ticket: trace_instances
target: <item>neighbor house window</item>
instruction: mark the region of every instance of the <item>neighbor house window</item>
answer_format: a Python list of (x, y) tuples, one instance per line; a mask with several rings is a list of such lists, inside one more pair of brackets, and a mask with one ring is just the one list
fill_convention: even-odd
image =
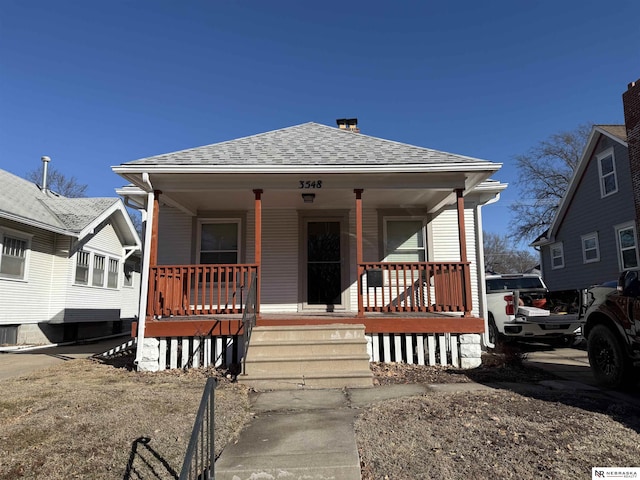
[(599, 251), (599, 246), (598, 237), (597, 233), (592, 233), (587, 235), (582, 236), (582, 244), (583, 262), (586, 263), (598, 262), (600, 260)]
[(604, 197), (617, 192), (617, 181), (613, 149), (609, 149), (597, 156), (600, 181), (601, 196)]
[(119, 266), (119, 261), (116, 259), (110, 258), (109, 261), (108, 273), (107, 282), (107, 288), (117, 288), (118, 284)]
[(551, 252), (551, 265), (552, 269), (558, 269), (564, 267), (564, 262), (563, 243), (556, 243), (551, 246), (550, 250)]
[(199, 252), (199, 263), (204, 264), (235, 264), (239, 263), (240, 255), (240, 220), (236, 219), (227, 219), (219, 221), (213, 220), (202, 221), (200, 229)]
[(17, 235), (0, 233), (0, 238), (2, 241), (0, 248), (1, 253), (0, 258), (0, 277), (5, 278), (20, 279), (24, 279), (26, 275), (26, 270), (27, 256), (29, 249), (29, 239)]
[(638, 257), (638, 252), (636, 236), (636, 231), (634, 223), (630, 222), (616, 227), (616, 236), (619, 255), (620, 266), (622, 270), (631, 268), (638, 267), (640, 263)]
[(90, 253), (86, 251), (81, 251), (77, 253), (76, 266), (75, 283), (81, 285), (88, 285), (89, 272), (90, 264)]
[(133, 275), (136, 270), (136, 263), (128, 261), (124, 263), (123, 274), (123, 286), (128, 287), (133, 287)]
[(120, 259), (104, 254), (100, 254), (86, 250), (81, 250), (76, 254), (75, 285), (89, 285), (97, 287), (118, 288), (118, 282)]
[(385, 261), (394, 262), (422, 262), (426, 261), (426, 253), (423, 223), (421, 219), (386, 219), (384, 226)]

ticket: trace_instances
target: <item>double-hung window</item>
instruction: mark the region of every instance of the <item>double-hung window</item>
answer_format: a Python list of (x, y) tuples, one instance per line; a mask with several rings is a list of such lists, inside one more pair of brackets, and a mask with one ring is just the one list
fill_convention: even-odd
[(17, 234), (0, 232), (0, 278), (18, 279), (22, 280), (26, 278), (26, 270), (28, 254), (30, 246), (30, 237), (24, 236)]
[(601, 197), (605, 197), (612, 194), (616, 193), (618, 189), (614, 155), (612, 147), (597, 156), (600, 182)]
[(76, 253), (75, 285), (90, 285), (95, 287), (118, 288), (118, 278), (120, 270), (120, 260), (119, 258), (86, 250), (82, 250)]
[(583, 263), (587, 263), (597, 262), (600, 260), (599, 247), (598, 236), (596, 232), (581, 236), (582, 242)]
[(615, 227), (616, 233), (616, 237), (618, 249), (620, 266), (622, 270), (638, 267), (640, 264), (638, 257), (638, 249), (635, 225), (634, 222), (630, 222)]
[(564, 268), (564, 259), (563, 244), (560, 242), (551, 245), (550, 249), (551, 255), (551, 268), (554, 269)]
[(199, 263), (204, 264), (235, 264), (239, 263), (240, 255), (240, 219), (225, 219), (223, 220), (203, 220), (200, 224), (199, 257)]
[(425, 238), (424, 234), (423, 221), (420, 219), (392, 219), (390, 218), (385, 220), (384, 240), (385, 244), (385, 260), (391, 262), (424, 262), (426, 258)]

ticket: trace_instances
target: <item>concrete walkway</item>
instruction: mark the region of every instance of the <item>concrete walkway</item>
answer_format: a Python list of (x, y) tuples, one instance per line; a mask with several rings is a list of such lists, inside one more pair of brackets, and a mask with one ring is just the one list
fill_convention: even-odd
[(426, 385), (418, 384), (381, 386), (365, 389), (273, 391), (252, 393), (252, 406), (255, 417), (241, 434), (238, 442), (226, 448), (216, 463), (215, 479), (223, 480), (360, 480), (360, 465), (353, 426), (360, 409), (372, 403), (396, 398), (428, 394), (505, 389), (522, 393), (554, 390), (584, 395), (609, 396), (613, 401), (630, 403), (640, 407), (640, 392), (626, 393), (600, 389), (595, 385), (585, 352), (577, 349), (556, 349), (528, 353), (526, 363), (544, 369), (560, 378), (533, 384), (517, 384), (499, 383), (488, 385), (469, 383)]

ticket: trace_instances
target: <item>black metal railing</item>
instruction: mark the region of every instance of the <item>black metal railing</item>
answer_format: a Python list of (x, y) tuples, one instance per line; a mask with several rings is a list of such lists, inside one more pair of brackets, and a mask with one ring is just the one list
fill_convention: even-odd
[(179, 478), (179, 480), (213, 480), (215, 477), (214, 469), (215, 459), (214, 436), (214, 409), (215, 389), (218, 381), (214, 378), (209, 378), (206, 383), (202, 399), (199, 407)]
[(252, 330), (256, 323), (257, 313), (256, 308), (257, 300), (256, 291), (257, 293), (256, 280), (257, 277), (255, 272), (252, 271), (250, 283), (245, 306), (243, 310), (242, 325), (243, 323), (243, 344), (244, 348), (243, 352), (242, 369), (242, 373), (245, 374), (245, 369), (246, 359), (250, 341)]

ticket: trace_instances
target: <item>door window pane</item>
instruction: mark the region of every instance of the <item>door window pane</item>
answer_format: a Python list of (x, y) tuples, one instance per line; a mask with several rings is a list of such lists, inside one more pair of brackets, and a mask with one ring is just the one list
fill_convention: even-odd
[(342, 282), (341, 267), (340, 222), (308, 222), (307, 227), (307, 303), (311, 305), (341, 305)]

